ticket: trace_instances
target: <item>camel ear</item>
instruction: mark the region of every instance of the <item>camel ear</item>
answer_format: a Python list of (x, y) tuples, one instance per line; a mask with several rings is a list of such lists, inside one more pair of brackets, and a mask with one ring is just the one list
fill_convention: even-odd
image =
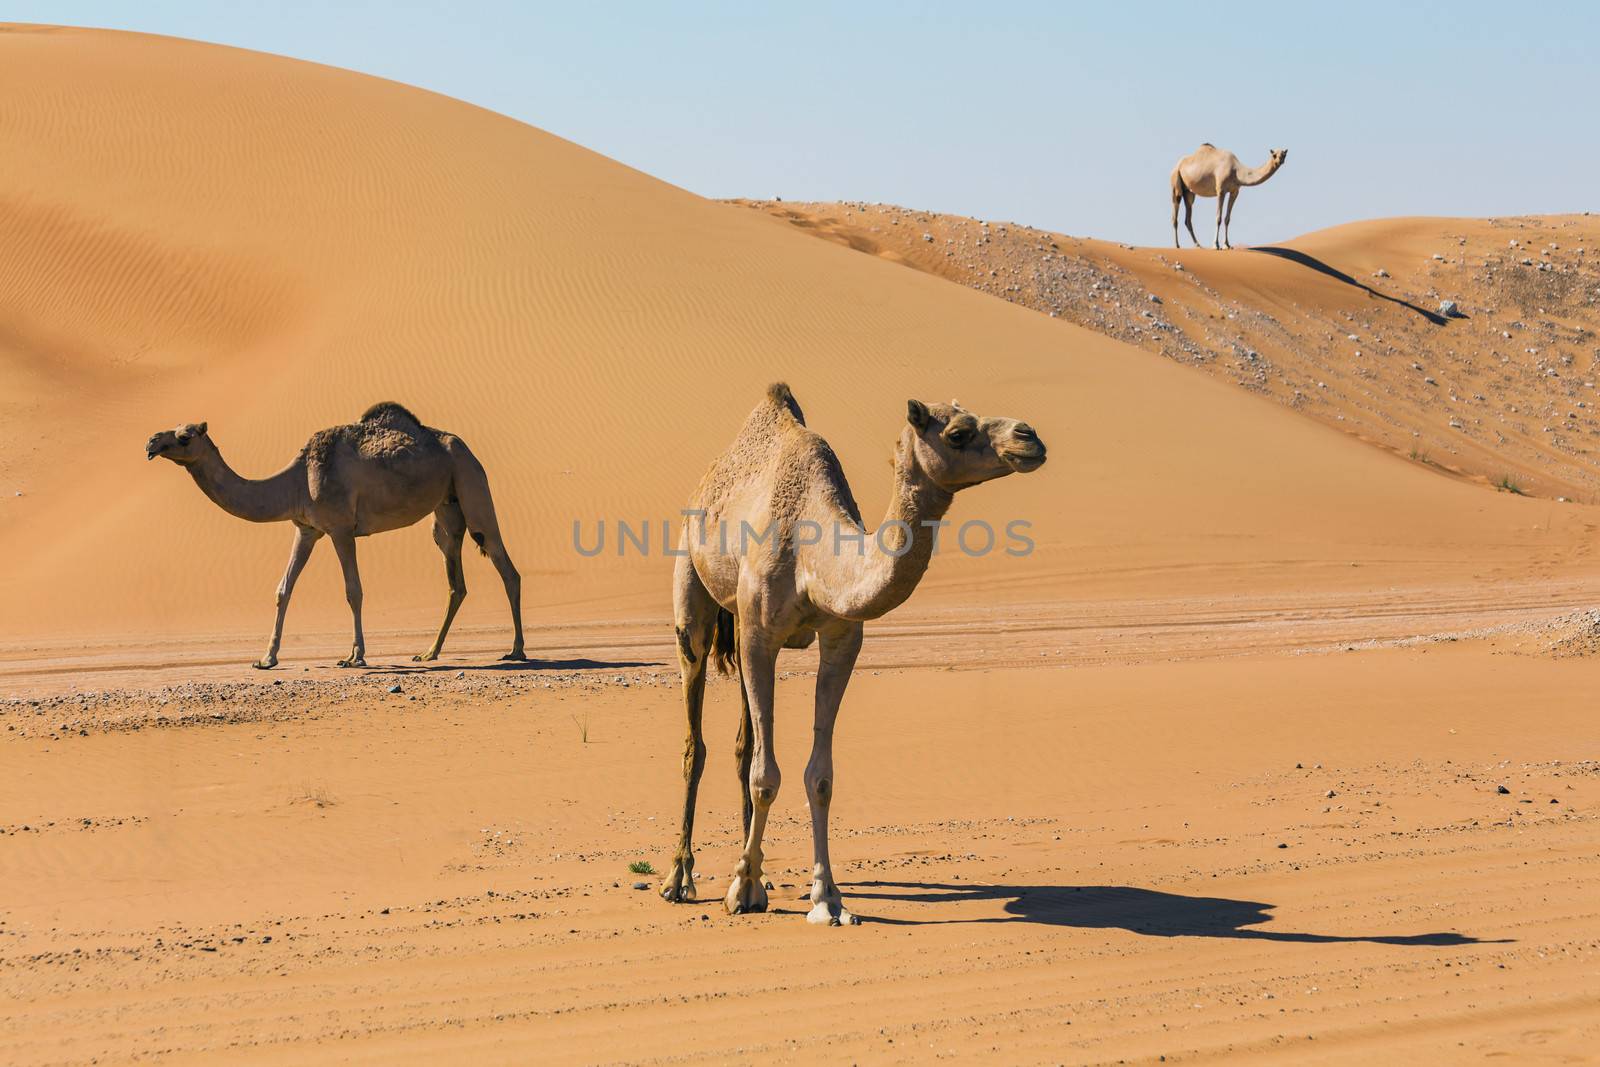
[(930, 415), (926, 406), (918, 400), (910, 399), (908, 403), (908, 420), (919, 432), (926, 429), (930, 421)]
[(208, 430), (208, 423), (202, 422), (197, 426), (196, 433), (200, 435), (205, 435)]

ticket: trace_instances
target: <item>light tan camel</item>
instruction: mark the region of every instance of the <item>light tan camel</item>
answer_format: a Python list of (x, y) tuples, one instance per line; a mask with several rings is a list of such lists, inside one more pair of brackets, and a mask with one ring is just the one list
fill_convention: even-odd
[(466, 592), (461, 557), (463, 538), (467, 533), (496, 566), (505, 586), (515, 630), (513, 648), (502, 660), (524, 660), (519, 575), (503, 545), (485, 471), (463, 441), (449, 433), (423, 426), (408, 410), (396, 403), (380, 403), (368, 409), (357, 423), (319, 430), (286, 468), (263, 480), (244, 479), (229, 467), (208, 435), (206, 423), (186, 424), (150, 437), (146, 459), (166, 458), (185, 468), (205, 495), (230, 514), (254, 522), (290, 521), (297, 527), (289, 563), (277, 590), (277, 612), (269, 649), (254, 666), (267, 670), (276, 665), (289, 598), (315, 544), (325, 533), (331, 538), (341, 565), (354, 624), (353, 652), (339, 666), (365, 667), (361, 613), (362, 591), (357, 566), (355, 538), (406, 527), (433, 513), (433, 537), (444, 556), (450, 593), (445, 619), (431, 648), (414, 659), (436, 660)]
[(1206, 143), (1193, 153), (1180, 159), (1171, 173), (1172, 220), (1175, 247), (1181, 247), (1178, 229), (1178, 206), (1181, 199), (1184, 206), (1184, 221), (1196, 246), (1201, 247), (1192, 225), (1192, 208), (1196, 195), (1218, 198), (1217, 230), (1213, 248), (1232, 248), (1228, 235), (1233, 207), (1240, 188), (1262, 184), (1281, 167), (1287, 158), (1287, 149), (1271, 149), (1268, 162), (1257, 168), (1244, 168), (1235, 155)]
[(891, 612), (911, 595), (934, 554), (942, 518), (957, 491), (1016, 472), (1032, 472), (1045, 462), (1045, 447), (1031, 427), (1014, 419), (978, 417), (954, 405), (927, 405), (913, 399), (896, 449), (894, 495), (877, 533), (867, 534), (839, 462), (825, 440), (805, 427), (802, 412), (786, 385), (774, 384), (746, 421), (737, 438), (702, 479), (688, 510), (674, 576), (674, 613), (689, 730), (683, 759), (686, 788), (679, 845), (660, 895), (671, 902), (694, 900), (692, 832), (697, 790), (706, 752), (702, 736), (702, 709), (707, 659), (741, 673), (743, 708), (736, 750), (743, 793), (744, 850), (724, 903), (731, 914), (766, 910), (761, 837), (781, 779), (773, 750), (773, 698), (778, 650), (805, 647), (820, 634), (813, 748), (804, 778), (812, 819), (814, 863), (809, 921), (834, 925), (855, 923), (832, 876), (826, 824), (834, 785), (832, 742), (835, 719), (862, 642), (863, 622)]

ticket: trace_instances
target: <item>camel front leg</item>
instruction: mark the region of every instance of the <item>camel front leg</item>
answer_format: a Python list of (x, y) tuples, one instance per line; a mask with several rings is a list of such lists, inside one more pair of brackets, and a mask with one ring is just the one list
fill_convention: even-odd
[(757, 614), (741, 603), (739, 639), (741, 675), (751, 704), (751, 767), (749, 781), (752, 810), (744, 851), (725, 899), (726, 910), (731, 914), (762, 912), (768, 907), (768, 897), (763, 882), (763, 854), (761, 845), (769, 810), (778, 792), (780, 776), (773, 747), (773, 706), (777, 649), (764, 634), (757, 633), (745, 620)]
[(687, 730), (683, 758), (685, 789), (680, 835), (672, 867), (659, 889), (661, 897), (670, 902), (689, 902), (696, 899), (692, 837), (698, 788), (706, 758), (706, 747), (703, 740), (702, 717), (706, 672), (719, 607), (705, 590), (687, 556), (680, 556), (675, 563), (674, 588), (675, 629), (684, 702), (687, 715)]
[(1174, 245), (1175, 249), (1181, 249), (1181, 243), (1179, 233), (1179, 205), (1182, 198), (1180, 193), (1175, 192), (1172, 196), (1171, 213), (1171, 220), (1174, 237)]
[(296, 523), (296, 535), (287, 567), (276, 593), (276, 617), (269, 647), (264, 656), (252, 665), (259, 669), (270, 669), (276, 666), (287, 609), (296, 582), (307, 561), (316, 542), (322, 536), (319, 530)]
[(805, 773), (805, 782), (812, 823), (814, 855), (813, 881), (808, 922), (824, 925), (854, 925), (859, 920), (843, 906), (842, 897), (834, 878), (829, 855), (828, 818), (834, 783), (832, 751), (834, 726), (845, 689), (851, 676), (862, 643), (863, 629), (861, 623), (846, 623), (836, 631), (822, 633), (815, 699), (814, 745)]
[(339, 667), (367, 667), (364, 657), (364, 639), (361, 614), (363, 596), (357, 564), (355, 537), (350, 531), (331, 535), (343, 571), (347, 601), (352, 612), (354, 633), (352, 651), (349, 657), (338, 662)]
[(1239, 194), (1236, 189), (1228, 198), (1226, 213), (1224, 221), (1223, 238), (1223, 242), (1226, 248), (1231, 249), (1231, 216), (1233, 208)]

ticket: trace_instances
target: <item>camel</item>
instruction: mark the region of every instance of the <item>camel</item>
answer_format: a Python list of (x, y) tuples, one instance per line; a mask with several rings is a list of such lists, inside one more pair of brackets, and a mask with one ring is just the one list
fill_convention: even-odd
[(1205, 142), (1193, 153), (1180, 159), (1171, 173), (1172, 220), (1175, 247), (1181, 248), (1178, 229), (1178, 203), (1183, 201), (1186, 226), (1196, 246), (1201, 247), (1192, 225), (1192, 208), (1196, 196), (1218, 197), (1217, 231), (1214, 240), (1214, 249), (1232, 248), (1228, 235), (1233, 207), (1241, 187), (1261, 185), (1283, 165), (1287, 157), (1287, 149), (1272, 149), (1267, 163), (1252, 169), (1243, 167), (1235, 155)]
[(524, 660), (520, 577), (503, 544), (485, 472), (464, 441), (450, 433), (425, 426), (402, 405), (386, 402), (369, 407), (357, 423), (324, 429), (312, 435), (298, 456), (280, 472), (261, 480), (244, 479), (230, 468), (208, 435), (207, 423), (187, 424), (153, 435), (147, 444), (147, 459), (165, 458), (185, 468), (207, 498), (229, 513), (252, 522), (291, 521), (296, 530), (288, 566), (277, 589), (275, 622), (267, 653), (252, 666), (267, 670), (277, 665), (285, 617), (294, 586), (318, 539), (330, 536), (341, 565), (354, 625), (353, 651), (338, 666), (365, 667), (361, 588), (354, 539), (410, 526), (432, 512), (434, 540), (444, 555), (449, 594), (446, 616), (430, 649), (414, 657), (417, 662), (437, 659), (466, 592), (461, 559), (463, 536), (469, 533), (481, 552), (493, 562), (505, 586), (514, 625), (514, 643), (504, 660)]
[(832, 751), (835, 718), (861, 646), (864, 622), (884, 615), (908, 599), (929, 565), (941, 525), (956, 492), (1016, 472), (1031, 472), (1045, 463), (1045, 447), (1031, 427), (1014, 419), (977, 416), (960, 407), (911, 400), (894, 456), (894, 494), (876, 534), (868, 534), (837, 457), (823, 438), (810, 430), (788, 386), (778, 383), (748, 417), (734, 442), (705, 474), (685, 514), (674, 574), (674, 615), (688, 731), (683, 760), (686, 789), (678, 848), (659, 894), (671, 903), (694, 900), (692, 833), (697, 790), (706, 754), (701, 725), (707, 662), (740, 675), (743, 707), (736, 748), (743, 798), (744, 849), (724, 902), (729, 914), (765, 911), (767, 900), (761, 845), (768, 814), (781, 778), (773, 751), (774, 679), (779, 649), (805, 647), (820, 637), (813, 747), (804, 777), (813, 830), (814, 867), (808, 921), (830, 925), (854, 924), (830, 869), (827, 822), (834, 786)]

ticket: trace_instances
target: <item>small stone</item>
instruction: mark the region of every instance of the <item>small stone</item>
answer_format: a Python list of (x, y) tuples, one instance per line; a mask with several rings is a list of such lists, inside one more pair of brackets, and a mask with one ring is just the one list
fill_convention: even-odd
[(386, 690), (390, 694), (399, 694), (404, 691), (400, 683), (395, 683)]
[(1452, 300), (1442, 300), (1439, 306), (1439, 313), (1447, 318), (1461, 318), (1465, 317), (1459, 308), (1456, 302)]
[(922, 241), (931, 243), (934, 239), (932, 234), (927, 232), (922, 233)]
[(1497, 793), (1501, 795), (1509, 795), (1511, 791), (1505, 785), (1499, 785), (1497, 788)]
[(1279, 843), (1276, 848), (1283, 849), (1287, 849), (1289, 848), (1288, 844), (1284, 843)]
[(634, 882), (632, 888), (635, 890), (647, 890), (649, 887), (648, 883), (640, 881), (642, 882)]
[(1337, 795), (1335, 791), (1329, 788), (1325, 794), (1325, 798), (1332, 798)]

